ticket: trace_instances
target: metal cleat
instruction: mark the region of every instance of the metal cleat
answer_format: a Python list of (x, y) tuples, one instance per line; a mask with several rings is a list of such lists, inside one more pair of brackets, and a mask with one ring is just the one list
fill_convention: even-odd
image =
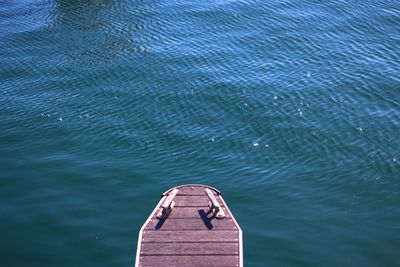
[(157, 214), (157, 218), (162, 219), (163, 219), (167, 218), (170, 213), (175, 205), (175, 203), (173, 200), (179, 190), (177, 189), (175, 189), (171, 191), (168, 196), (165, 200), (161, 206), (161, 208)]
[(226, 215), (215, 197), (210, 189), (206, 188), (205, 191), (210, 201), (209, 200), (209, 205), (212, 211), (217, 219), (222, 219), (226, 217)]

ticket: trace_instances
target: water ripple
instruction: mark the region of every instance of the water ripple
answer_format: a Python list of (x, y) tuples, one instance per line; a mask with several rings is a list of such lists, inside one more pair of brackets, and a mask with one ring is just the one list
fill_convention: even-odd
[[(0, 60), (0, 121), (1, 163), (3, 176), (0, 209), (6, 213), (5, 238), (13, 241), (2, 251), (17, 251), (23, 256), (39, 266), (46, 266), (38, 258), (74, 265), (127, 265), (132, 263), (133, 229), (139, 229), (154, 201), (149, 198), (174, 185), (184, 183), (208, 183), (222, 189), (243, 226), (246, 236), (246, 260), (250, 266), (279, 265), (350, 265), (365, 265), (366, 261), (388, 266), (397, 260), (397, 243), (390, 238), (399, 234), (394, 222), (398, 221), (400, 153), (398, 135), (400, 123), (400, 56), (399, 5), (393, 1), (338, 1), (330, 3), (299, 1), (138, 1), (134, 0), (32, 1), (0, 3), (0, 46), (2, 53)], [(68, 257), (51, 254), (51, 240), (60, 240), (55, 250)], [(259, 251), (273, 251), (267, 258)], [(20, 237), (18, 229), (26, 229)], [(132, 213), (132, 203), (138, 203)], [(315, 252), (324, 257), (314, 258)]]

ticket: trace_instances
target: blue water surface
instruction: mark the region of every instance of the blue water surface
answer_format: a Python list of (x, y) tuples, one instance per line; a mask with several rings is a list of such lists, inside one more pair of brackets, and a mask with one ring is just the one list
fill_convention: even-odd
[(244, 232), (244, 266), (400, 266), (400, 5), (398, 1), (329, 1), (255, 1), (215, 0), (196, 1), (124, 0), (38, 0), (10, 1), (0, 0), (0, 257), (2, 266), (133, 266), (138, 232), (163, 191), (178, 184), (203, 183), (220, 189)]

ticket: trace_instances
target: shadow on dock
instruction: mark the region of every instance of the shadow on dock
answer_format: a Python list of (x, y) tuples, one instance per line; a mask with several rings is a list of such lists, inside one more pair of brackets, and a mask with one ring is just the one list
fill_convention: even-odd
[(202, 209), (198, 211), (199, 214), (204, 223), (208, 230), (214, 229), (213, 228), (213, 224), (212, 226), (211, 220), (214, 218), (213, 214), (210, 218), (209, 215), (210, 214), (212, 214), (211, 210), (207, 212), (206, 213), (204, 209)]
[(161, 229), (162, 226), (168, 217), (160, 219), (159, 220), (157, 224), (156, 223), (155, 229), (157, 230)]

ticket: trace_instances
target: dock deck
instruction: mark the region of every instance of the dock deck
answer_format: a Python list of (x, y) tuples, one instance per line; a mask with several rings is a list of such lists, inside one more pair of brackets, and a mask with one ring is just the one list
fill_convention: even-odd
[(141, 229), (139, 235), (135, 267), (162, 266), (220, 267), (243, 267), (242, 232), (240, 228), (218, 190), (204, 185), (185, 185), (170, 189), (164, 193), (161, 199)]

